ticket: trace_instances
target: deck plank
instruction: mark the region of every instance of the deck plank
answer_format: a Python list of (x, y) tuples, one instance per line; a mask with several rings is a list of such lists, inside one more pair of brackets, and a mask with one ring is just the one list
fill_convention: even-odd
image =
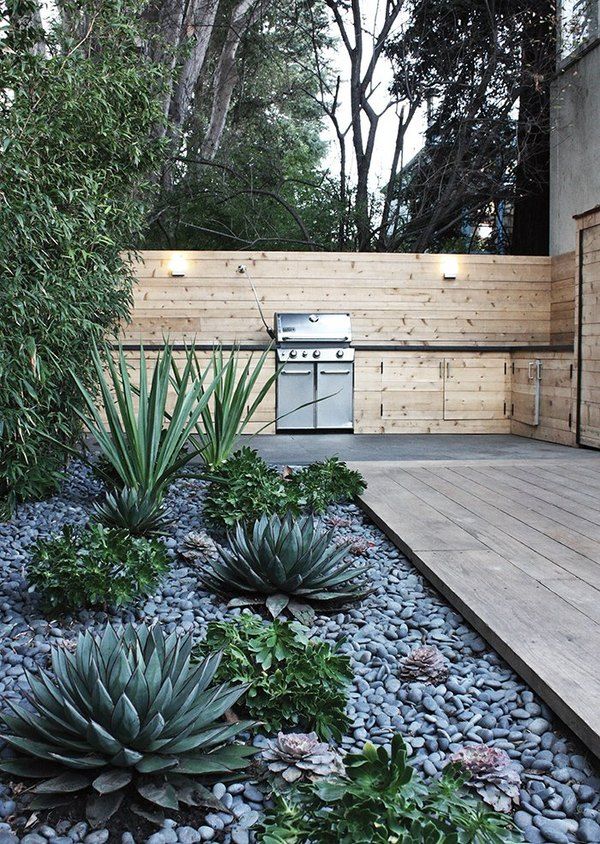
[(353, 464), (364, 473), (368, 486), (361, 498), (362, 506), (425, 575), (526, 680), (596, 755), (600, 757), (600, 674), (597, 663), (600, 652), (600, 513), (597, 509), (600, 454), (581, 459), (576, 459), (509, 460), (408, 461)]

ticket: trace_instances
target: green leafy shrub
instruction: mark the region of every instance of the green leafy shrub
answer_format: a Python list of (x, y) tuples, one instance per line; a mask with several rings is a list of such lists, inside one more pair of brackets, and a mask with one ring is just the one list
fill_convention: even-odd
[(264, 515), (278, 514), (282, 516), (287, 512), (298, 514), (303, 511), (323, 513), (330, 504), (350, 500), (365, 490), (364, 480), (359, 472), (350, 469), (335, 456), (321, 463), (315, 463), (296, 472), (286, 473), (285, 478), (263, 460), (255, 450), (243, 446), (221, 465), (218, 475), (209, 475), (210, 484), (205, 504), (205, 514), (212, 523), (221, 528), (231, 527), (237, 522), (252, 522)]
[(323, 738), (333, 737), (339, 739), (348, 726), (348, 719), (345, 713), (348, 686), (352, 681), (349, 659), (327, 643), (308, 636), (306, 629), (296, 622), (289, 623), (277, 620), (267, 624), (255, 615), (245, 613), (232, 622), (209, 622), (206, 640), (198, 645), (196, 653), (200, 657), (214, 650), (223, 651), (223, 658), (216, 678), (250, 685), (243, 702), (251, 717), (264, 723), (265, 731), (270, 732), (285, 729), (315, 730)]
[(352, 500), (363, 492), (366, 487), (363, 476), (357, 471), (349, 469), (347, 465), (336, 457), (332, 457), (322, 462), (316, 462), (292, 474), (289, 479), (288, 494), (290, 498), (296, 501), (298, 507), (317, 513), (323, 513), (330, 504)]
[(95, 518), (106, 527), (124, 530), (135, 536), (153, 536), (163, 534), (170, 523), (167, 509), (151, 494), (126, 487), (107, 494), (100, 503), (95, 502), (92, 509)]
[[(0, 509), (6, 515), (18, 501), (49, 495), (59, 482), (67, 454), (61, 445), (74, 445), (82, 429), (74, 408), (81, 402), (70, 372), (76, 371), (84, 384), (93, 391), (95, 375), (90, 354), (92, 342), (114, 332), (130, 312), (133, 272), (125, 251), (134, 248), (146, 218), (150, 176), (158, 166), (163, 146), (155, 130), (161, 121), (161, 70), (138, 46), (142, 24), (137, 2), (126, 7), (111, 0), (65, 5), (64, 14), (54, 20), (68, 20), (79, 34), (75, 38), (55, 23), (45, 33), (33, 25), (37, 3), (21, 0), (13, 9), (5, 4), (0, 15), (2, 46), (0, 53), (0, 112), (2, 163), (0, 170), (0, 312), (3, 321), (0, 336)], [(98, 43), (111, 44), (110, 49), (95, 49)]]
[[(231, 455), (238, 441), (276, 380), (277, 371), (268, 376), (259, 388), (257, 383), (270, 356), (271, 348), (266, 349), (256, 360), (251, 355), (242, 366), (239, 348), (234, 348), (225, 355), (221, 346), (213, 349), (209, 365), (203, 368), (194, 350), (194, 371), (196, 376), (202, 384), (211, 378), (218, 379), (213, 395), (202, 411), (200, 423), (195, 426), (195, 433), (190, 439), (191, 446), (210, 470), (220, 467)], [(174, 364), (175, 381), (179, 385), (180, 377), (178, 368)], [(272, 422), (266, 422), (265, 429)]]
[(463, 788), (467, 779), (452, 766), (447, 767), (440, 778), (426, 783), (417, 777), (414, 770), (406, 761), (406, 749), (401, 736), (393, 737), (391, 757), (383, 748), (367, 743), (361, 753), (347, 755), (344, 760), (346, 776), (319, 780), (296, 788), (289, 796), (276, 798), (275, 808), (268, 813), (259, 840), (263, 844), (337, 844), (470, 844), (503, 844), (520, 840), (511, 832), (514, 828), (509, 818), (490, 811), (479, 801), (468, 795)]
[(77, 609), (87, 606), (118, 606), (128, 603), (140, 594), (148, 593), (156, 586), (159, 576), (168, 569), (168, 558), (165, 545), (158, 540), (132, 536), (125, 531), (106, 528), (100, 524), (91, 524), (83, 530), (65, 526), (61, 535), (37, 542), (34, 546), (27, 574), (31, 592), (38, 592), (45, 607), (60, 609)]
[[(194, 452), (184, 449), (197, 421), (217, 384), (219, 376), (207, 385), (193, 376), (193, 350), (188, 351), (186, 363), (178, 381), (174, 406), (171, 410), (167, 409), (172, 386), (173, 346), (166, 342), (153, 361), (150, 375), (144, 347), (140, 348), (139, 376), (137, 386), (132, 383), (128, 361), (121, 346), (115, 361), (111, 355), (107, 355), (108, 375), (98, 350), (93, 348), (91, 355), (97, 381), (99, 385), (104, 416), (97, 406), (94, 395), (74, 373), (74, 377), (87, 411), (76, 411), (99, 447), (104, 463), (108, 463), (122, 485), (146, 495), (159, 503), (168, 485), (180, 469), (193, 459)], [(109, 473), (104, 469), (108, 480)]]
[(228, 777), (247, 766), (253, 747), (226, 743), (253, 724), (249, 722), (226, 723), (220, 719), (247, 689), (242, 685), (212, 685), (221, 655), (209, 655), (198, 665), (191, 664), (192, 636), (166, 635), (160, 626), (130, 625), (116, 631), (108, 624), (103, 635), (80, 634), (74, 654), (54, 647), (52, 654), (52, 674), (41, 670), (39, 675), (27, 675), (32, 713), (9, 701), (11, 712), (2, 715), (4, 740), (21, 755), (17, 759), (0, 759), (0, 770), (19, 777), (45, 780), (33, 789), (35, 795), (30, 808), (39, 809), (71, 803), (75, 792), (91, 790), (86, 812), (92, 825), (99, 826), (118, 810), (128, 788), (143, 805), (129, 804), (130, 809), (160, 822), (161, 818), (150, 804), (169, 810), (178, 810), (180, 802), (193, 806), (221, 806), (194, 777)]
[(228, 528), (239, 522), (252, 522), (264, 515), (283, 514), (288, 510), (297, 513), (298, 508), (295, 502), (289, 499), (287, 485), (279, 473), (262, 459), (254, 449), (243, 447), (237, 451), (220, 467), (218, 475), (211, 475), (209, 487), (205, 501), (204, 512), (210, 522), (220, 528)]
[(282, 520), (276, 515), (262, 517), (251, 526), (237, 525), (234, 533), (228, 536), (229, 547), (220, 547), (219, 552), (221, 559), (211, 559), (201, 576), (205, 585), (219, 594), (243, 596), (233, 601), (236, 606), (264, 602), (272, 616), (276, 617), (286, 609), (295, 616), (311, 613), (309, 604), (314, 603), (323, 607), (359, 599), (367, 593), (362, 579), (368, 567), (356, 567), (348, 558), (348, 545), (334, 544), (332, 531), (320, 531), (312, 516), (296, 517), (288, 513)]

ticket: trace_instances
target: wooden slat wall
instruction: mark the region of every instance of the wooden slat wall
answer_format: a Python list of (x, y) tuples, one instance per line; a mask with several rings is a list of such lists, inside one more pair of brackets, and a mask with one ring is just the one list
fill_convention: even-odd
[(579, 442), (583, 445), (600, 449), (600, 210), (596, 209), (578, 220), (578, 227), (581, 232), (580, 248), (583, 252), (581, 259), (581, 301), (577, 303), (582, 307), (581, 315), (577, 315), (581, 322), (579, 355), (581, 380), (579, 402)]
[(444, 255), (416, 254), (181, 252), (188, 265), (185, 278), (171, 278), (167, 270), (171, 252), (143, 252), (144, 263), (135, 268), (140, 283), (135, 290), (135, 306), (132, 323), (124, 328), (124, 339), (131, 341), (159, 342), (165, 333), (176, 339), (196, 337), (198, 342), (264, 342), (265, 337), (248, 280), (235, 272), (240, 263), (247, 267), (257, 287), (268, 322), (272, 322), (273, 312), (288, 310), (348, 310), (352, 316), (354, 341), (371, 343), (497, 345), (547, 343), (550, 339), (551, 258), (477, 255), (459, 256), (457, 280), (443, 280)]
[(575, 252), (570, 252), (551, 258), (551, 317), (550, 338), (551, 342), (556, 344), (573, 343), (574, 339), (575, 325), (576, 260)]

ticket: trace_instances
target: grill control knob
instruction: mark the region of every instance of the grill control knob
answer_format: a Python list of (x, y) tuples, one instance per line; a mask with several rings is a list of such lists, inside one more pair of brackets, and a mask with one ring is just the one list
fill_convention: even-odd
[(303, 350), (302, 353), (302, 357), (307, 357), (308, 353), (306, 350)]
[(321, 354), (320, 350), (317, 349), (313, 351), (313, 357), (318, 358), (319, 358)]
[(342, 349), (338, 349), (336, 352), (336, 356), (337, 358), (341, 358), (344, 356), (344, 352)]
[(297, 351), (296, 349), (292, 349), (291, 351), (290, 349), (289, 356), (291, 358), (295, 358), (297, 355)]

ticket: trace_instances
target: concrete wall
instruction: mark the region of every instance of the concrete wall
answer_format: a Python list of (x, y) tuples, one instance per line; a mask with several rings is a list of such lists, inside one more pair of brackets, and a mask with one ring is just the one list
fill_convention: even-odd
[(552, 85), (551, 178), (550, 207), (550, 250), (552, 255), (568, 252), (575, 248), (575, 225), (573, 215), (582, 213), (600, 204), (600, 43), (586, 54), (565, 69)]

